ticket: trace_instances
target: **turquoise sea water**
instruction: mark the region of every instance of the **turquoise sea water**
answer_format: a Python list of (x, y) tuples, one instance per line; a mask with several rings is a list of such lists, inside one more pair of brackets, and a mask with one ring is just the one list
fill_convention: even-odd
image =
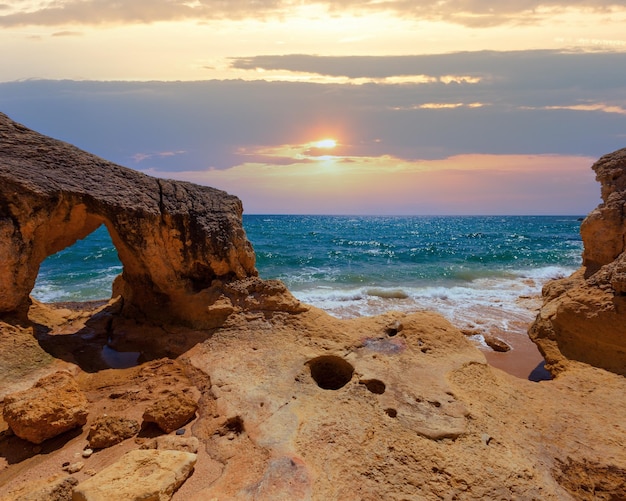
[[(244, 215), (244, 227), (257, 255), (257, 267), (262, 278), (282, 279), (298, 299), (324, 309), (337, 317), (351, 317), (376, 314), (392, 309), (405, 311), (438, 310), (462, 328), (488, 327), (511, 330), (511, 323), (529, 322), (534, 315), (531, 299), (539, 294), (542, 286), (549, 279), (568, 275), (581, 265), (580, 216), (521, 216), (409, 217)], [(101, 227), (87, 238), (49, 258), (42, 264), (33, 296), (44, 301), (73, 301), (106, 298), (110, 296), (112, 280), (122, 269), (105, 227)]]

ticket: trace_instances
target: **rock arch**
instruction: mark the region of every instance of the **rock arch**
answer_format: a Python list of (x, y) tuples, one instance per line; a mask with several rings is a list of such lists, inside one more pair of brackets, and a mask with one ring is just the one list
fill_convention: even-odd
[(114, 282), (114, 294), (123, 296), (123, 312), (128, 315), (141, 315), (157, 321), (175, 321), (203, 327), (213, 326), (240, 303), (246, 303), (262, 289), (282, 298), (271, 301), (251, 301), (259, 308), (292, 309), (297, 301), (279, 284), (260, 281), (255, 265), (255, 255), (242, 227), (242, 204), (238, 198), (216, 189), (185, 182), (158, 179), (109, 162), (66, 143), (42, 135), (14, 122), (0, 112), (0, 314), (25, 315), (30, 303), (29, 294), (33, 287), (42, 261), (48, 256), (59, 251), (91, 233), (102, 224), (106, 225), (123, 267), (123, 274)]

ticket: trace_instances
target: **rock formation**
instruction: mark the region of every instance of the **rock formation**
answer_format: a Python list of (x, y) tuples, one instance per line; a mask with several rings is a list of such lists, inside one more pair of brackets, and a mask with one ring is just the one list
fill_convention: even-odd
[[(75, 472), (58, 492), (72, 492), (72, 499), (169, 499), (173, 501), (236, 500), (485, 500), (617, 500), (626, 498), (626, 377), (585, 364), (567, 361), (557, 338), (547, 340), (563, 362), (557, 379), (536, 383), (519, 379), (488, 365), (483, 354), (441, 315), (424, 312), (404, 314), (393, 311), (377, 317), (340, 320), (317, 309), (299, 305), (279, 282), (265, 282), (255, 276), (253, 255), (241, 229), (239, 201), (220, 192), (142, 176), (41, 137), (5, 119), (0, 129), (15, 144), (0, 146), (2, 258), (0, 302), (6, 315), (0, 321), (0, 396), (9, 395), (41, 372), (69, 368), (88, 402), (87, 425), (70, 436), (53, 438), (36, 445), (14, 436), (11, 424), (0, 418), (0, 499), (39, 499), (42, 487), (33, 480), (56, 477), (63, 469)], [(33, 270), (23, 270), (102, 223), (107, 225), (124, 263), (121, 314), (118, 300), (92, 309), (34, 303), (26, 311)], [(571, 297), (611, 326), (610, 305), (620, 309), (619, 269), (602, 260), (622, 251), (617, 247), (606, 256), (590, 249), (581, 273), (546, 288), (546, 299)], [(149, 425), (137, 436), (97, 451), (88, 450), (88, 429), (104, 414), (141, 422), (144, 415), (167, 414), (173, 406), (170, 395), (190, 396), (185, 426), (168, 435)], [(120, 350), (131, 339), (140, 355), (137, 367), (108, 370), (85, 359), (96, 358), (110, 338)], [(541, 315), (551, 323), (575, 307), (548, 302)], [(68, 177), (67, 165), (87, 165), (85, 179)], [(588, 333), (576, 339), (581, 349), (596, 346)], [(35, 172), (12, 170), (21, 157)], [(590, 315), (582, 324), (599, 329), (604, 325)], [(122, 186), (114, 189), (106, 180), (108, 171)], [(55, 165), (63, 173), (63, 183), (54, 180)], [(136, 200), (128, 201), (121, 191), (128, 189)], [(28, 148), (35, 148), (34, 160), (28, 160)], [(106, 183), (113, 194), (97, 191)], [(5, 370), (20, 376), (2, 377)], [(138, 191), (137, 179), (148, 192)], [(102, 162), (100, 171), (89, 162)], [(6, 396), (0, 407), (12, 404)], [(163, 427), (174, 430), (181, 422)], [(203, 252), (194, 248), (196, 237)]]
[[(255, 255), (241, 225), (242, 204), (236, 197), (215, 189), (177, 181), (157, 179), (106, 161), (70, 145), (33, 132), (0, 113), (0, 314), (12, 313), (24, 317), (41, 262), (47, 257), (83, 238), (104, 223), (107, 228), (123, 265), (123, 273), (115, 285), (114, 295), (122, 294), (125, 314), (158, 322), (176, 321), (202, 327), (216, 326), (250, 297), (258, 309), (299, 309), (298, 303), (282, 288), (256, 279)], [(264, 304), (265, 297), (274, 299)]]
[(622, 149), (600, 158), (592, 167), (601, 186), (602, 203), (588, 215), (581, 225), (581, 233), (584, 245), (582, 268), (569, 277), (548, 283), (543, 290), (544, 304), (529, 333), (546, 359), (547, 367), (555, 374), (563, 370), (572, 360), (584, 362), (626, 376), (626, 252), (626, 149)]
[(85, 424), (87, 420), (87, 400), (72, 377), (68, 372), (60, 371), (40, 379), (31, 389), (4, 396), (3, 417), (16, 435), (35, 444), (39, 444), (50, 438)]

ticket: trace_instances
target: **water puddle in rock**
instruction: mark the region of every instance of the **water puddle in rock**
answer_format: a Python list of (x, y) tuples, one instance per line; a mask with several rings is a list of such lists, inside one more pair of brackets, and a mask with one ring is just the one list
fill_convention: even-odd
[(114, 369), (124, 369), (137, 366), (140, 352), (120, 352), (115, 350), (106, 344), (102, 349), (101, 354), (101, 358), (108, 367)]

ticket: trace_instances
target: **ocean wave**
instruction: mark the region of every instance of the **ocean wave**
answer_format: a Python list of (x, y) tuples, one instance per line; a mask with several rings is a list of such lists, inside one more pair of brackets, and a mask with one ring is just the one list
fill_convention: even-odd
[(365, 294), (368, 296), (373, 296), (382, 298), (401, 299), (405, 299), (409, 297), (408, 293), (401, 289), (393, 289), (375, 288), (365, 289)]

